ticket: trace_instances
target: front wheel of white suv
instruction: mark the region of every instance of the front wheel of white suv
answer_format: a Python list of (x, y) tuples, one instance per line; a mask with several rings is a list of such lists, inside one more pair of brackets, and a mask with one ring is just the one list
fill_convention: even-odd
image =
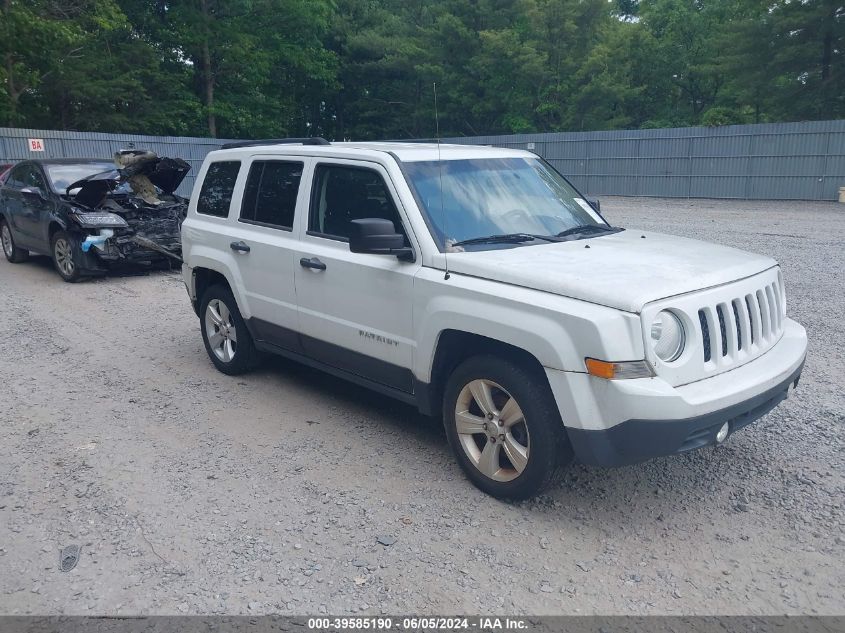
[(516, 499), (528, 498), (540, 492), (556, 479), (558, 472), (572, 461), (572, 451), (553, 396), (542, 372), (496, 356), (476, 356), (466, 360), (454, 370), (447, 383), (444, 395), (443, 412), (448, 440), (460, 465), (468, 477), (478, 488), (494, 497)]
[(200, 304), (200, 322), (204, 345), (210, 358), (218, 370), (229, 375), (241, 374), (251, 370), (258, 364), (260, 357), (252, 338), (238, 309), (237, 304), (229, 288), (222, 285), (212, 285), (205, 291)]

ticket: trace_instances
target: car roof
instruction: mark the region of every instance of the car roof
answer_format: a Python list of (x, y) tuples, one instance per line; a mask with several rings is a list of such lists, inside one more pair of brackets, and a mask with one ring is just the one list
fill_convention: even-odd
[(536, 157), (533, 153), (524, 150), (484, 146), (440, 143), (388, 142), (335, 142), (327, 144), (298, 144), (269, 142), (267, 145), (259, 144), (212, 151), (215, 157), (263, 155), (298, 156), (320, 156), (340, 158), (382, 157), (389, 153), (404, 162), (469, 159), (473, 158)]
[(108, 163), (113, 164), (113, 160), (110, 158), (96, 159), (98, 158), (55, 158), (53, 159), (28, 159), (20, 162), (30, 162), (45, 166), (52, 165), (85, 164)]

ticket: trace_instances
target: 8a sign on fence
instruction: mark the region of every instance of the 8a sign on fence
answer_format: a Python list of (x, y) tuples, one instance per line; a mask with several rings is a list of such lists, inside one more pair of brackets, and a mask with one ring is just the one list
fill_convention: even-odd
[(30, 151), (37, 152), (41, 152), (45, 151), (43, 139), (36, 139), (32, 138), (28, 139), (29, 147)]

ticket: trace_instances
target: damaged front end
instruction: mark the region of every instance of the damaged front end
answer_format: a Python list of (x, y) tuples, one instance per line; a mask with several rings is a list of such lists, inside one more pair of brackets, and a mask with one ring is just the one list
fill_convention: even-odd
[(161, 158), (151, 151), (123, 150), (115, 154), (115, 169), (89, 176), (68, 186), (65, 194), (71, 205), (67, 219), (81, 232), (79, 245), (89, 268), (98, 269), (102, 266), (93, 266), (92, 256), (96, 257), (96, 262), (109, 268), (121, 265), (169, 265), (181, 262), (181, 245), (180, 230), (187, 211), (188, 200), (174, 193), (190, 169), (189, 163), (181, 159)]

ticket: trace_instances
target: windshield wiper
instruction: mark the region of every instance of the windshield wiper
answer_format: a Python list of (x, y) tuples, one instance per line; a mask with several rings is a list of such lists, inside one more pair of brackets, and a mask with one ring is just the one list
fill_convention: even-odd
[(610, 225), (594, 224), (587, 224), (574, 227), (561, 232), (555, 236), (559, 238), (581, 233), (600, 232), (617, 232), (622, 230), (621, 228), (609, 226)]
[(520, 243), (538, 240), (543, 240), (553, 242), (559, 241), (555, 236), (537, 235), (522, 233), (514, 233), (510, 234), (498, 234), (487, 236), (472, 238), (456, 242), (450, 245), (454, 247), (466, 245), (479, 244), (512, 243)]

